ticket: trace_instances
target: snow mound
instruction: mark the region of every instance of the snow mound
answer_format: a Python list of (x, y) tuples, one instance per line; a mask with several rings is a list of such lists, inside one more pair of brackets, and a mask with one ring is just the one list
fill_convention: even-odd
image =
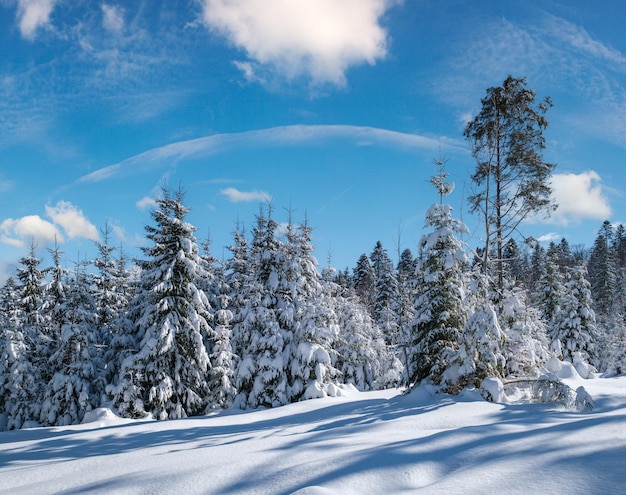
[(133, 422), (133, 420), (120, 417), (108, 407), (101, 407), (86, 413), (81, 423), (82, 424), (89, 424), (96, 427), (105, 427)]

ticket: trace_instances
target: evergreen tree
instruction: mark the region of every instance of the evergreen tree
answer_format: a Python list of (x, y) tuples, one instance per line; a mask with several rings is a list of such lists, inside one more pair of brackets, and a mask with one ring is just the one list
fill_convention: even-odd
[(61, 331), (54, 351), (49, 360), (54, 373), (46, 388), (40, 415), (40, 422), (45, 425), (67, 425), (80, 423), (86, 413), (100, 404), (100, 394), (94, 394), (93, 384), (95, 383), (97, 358), (96, 345), (96, 307), (86, 272), (77, 265), (74, 277), (68, 285), (65, 298), (61, 303)]
[(112, 227), (107, 222), (101, 232), (103, 241), (94, 241), (99, 255), (92, 261), (98, 272), (93, 276), (94, 294), (94, 300), (96, 311), (96, 328), (94, 337), (97, 344), (97, 355), (93, 358), (97, 360), (96, 393), (103, 396), (106, 384), (115, 381), (114, 373), (118, 370), (116, 365), (120, 342), (113, 342), (119, 336), (118, 327), (124, 327), (123, 320), (129, 302), (132, 297), (124, 254), (119, 250), (119, 258), (113, 257), (118, 249), (111, 244)]
[(574, 266), (576, 263), (575, 259), (568, 242), (565, 238), (562, 238), (557, 248), (557, 261), (559, 268), (563, 271)]
[(510, 238), (503, 247), (503, 259), (504, 263), (505, 279), (510, 279), (513, 285), (523, 283), (527, 269), (525, 256), (515, 239)]
[(62, 266), (62, 254), (56, 241), (54, 247), (48, 250), (54, 264), (43, 272), (49, 276), (49, 281), (43, 285), (41, 312), (42, 322), (36, 327), (40, 329), (38, 341), (43, 344), (37, 354), (41, 363), (45, 362), (41, 369), (45, 372), (41, 377), (43, 383), (49, 383), (55, 371), (54, 366), (47, 366), (52, 364), (52, 356), (57, 350), (61, 344), (61, 339), (62, 328), (66, 320), (68, 290), (66, 282), (69, 274), (67, 269)]
[(602, 357), (601, 362), (600, 369), (604, 372), (606, 376), (613, 376), (626, 374), (626, 326), (622, 320), (618, 322), (614, 322), (614, 326), (607, 332), (608, 338), (605, 346), (601, 351), (600, 356)]
[(397, 277), (390, 258), (380, 241), (378, 241), (370, 257), (375, 279), (375, 296), (372, 311), (372, 316), (375, 323), (381, 328), (386, 341), (390, 346), (398, 340), (399, 324), (399, 297), (400, 297)]
[(529, 283), (528, 291), (531, 295), (533, 303), (541, 303), (541, 297), (539, 290), (544, 273), (545, 273), (546, 255), (545, 249), (538, 243), (536, 243), (530, 257), (529, 277), (528, 275)]
[(236, 358), (232, 351), (231, 336), (231, 323), (234, 314), (228, 308), (230, 298), (228, 294), (229, 290), (224, 278), (224, 274), (220, 271), (219, 278), (220, 293), (214, 319), (215, 325), (215, 341), (209, 358), (211, 365), (209, 376), (209, 383), (210, 395), (208, 401), (208, 409), (214, 409), (218, 408), (225, 409), (232, 405), (237, 393), (234, 374)]
[(398, 282), (400, 285), (402, 284), (414, 276), (417, 265), (417, 261), (414, 257), (410, 249), (406, 248), (400, 254), (397, 268), (398, 278)]
[(19, 429), (38, 418), (40, 407), (41, 385), (38, 381), (39, 371), (33, 363), (33, 344), (25, 328), (17, 317), (11, 323), (4, 325), (3, 352), (2, 360), (5, 367), (4, 388), (4, 405), (3, 410), (6, 414), (6, 429)]
[(45, 386), (52, 374), (47, 358), (51, 355), (52, 341), (45, 332), (44, 319), (42, 315), (44, 274), (39, 267), (43, 260), (36, 256), (35, 242), (31, 242), (28, 254), (20, 259), (17, 274), (18, 283), (17, 290), (19, 301), (19, 323), (15, 328), (10, 342), (11, 352), (15, 357), (10, 369), (10, 381), (11, 391), (7, 400), (10, 402), (7, 427), (11, 429), (19, 429), (29, 422), (38, 421)]
[(362, 254), (359, 258), (353, 272), (352, 280), (355, 293), (359, 298), (370, 314), (372, 316), (376, 294), (376, 277), (369, 258), (366, 254)]
[(40, 324), (42, 320), (41, 313), (43, 290), (44, 273), (39, 267), (43, 259), (36, 257), (36, 245), (31, 241), (28, 255), (20, 258), (17, 272), (17, 276), (19, 283), (20, 304), (24, 318), (24, 323), (28, 326)]
[(410, 342), (410, 332), (409, 325), (413, 320), (415, 312), (413, 305), (417, 295), (418, 282), (419, 278), (417, 271), (417, 261), (409, 249), (404, 249), (400, 255), (398, 266), (398, 286), (399, 292), (397, 305), (398, 331), (395, 340), (390, 343), (396, 350), (396, 354), (403, 364), (406, 370), (408, 361), (408, 350)]
[(322, 397), (327, 394), (327, 385), (336, 372), (331, 365), (332, 348), (339, 332), (337, 320), (328, 296), (325, 292), (317, 266), (317, 262), (312, 253), (314, 249), (311, 243), (311, 228), (306, 222), (295, 229), (291, 221), (287, 225), (284, 262), (279, 284), (279, 292), (282, 300), (281, 321), (286, 329), (292, 328), (292, 336), (288, 366), (289, 388), (288, 393), (290, 401)]
[(613, 308), (614, 300), (617, 289), (617, 281), (618, 267), (615, 253), (612, 247), (613, 239), (613, 227), (608, 220), (603, 222), (602, 226), (598, 233), (591, 251), (588, 266), (589, 280), (590, 280), (594, 303), (593, 305), (599, 316), (603, 317), (608, 316)]
[(547, 331), (551, 343), (557, 338), (553, 324), (555, 315), (563, 298), (564, 286), (563, 288), (564, 277), (559, 270), (557, 265), (553, 257), (548, 257), (544, 265), (544, 269), (540, 283), (537, 298), (543, 321), (547, 324)]
[(233, 244), (228, 247), (232, 255), (226, 262), (225, 271), (225, 284), (228, 289), (228, 304), (233, 316), (230, 322), (232, 334), (233, 353), (242, 359), (250, 344), (250, 335), (244, 327), (245, 311), (247, 303), (248, 288), (247, 284), (253, 279), (253, 267), (249, 245), (244, 231), (238, 224), (233, 234)]
[[(483, 380), (489, 377), (503, 378), (506, 362), (501, 350), (504, 342), (504, 335), (499, 323), (495, 309), (488, 301), (488, 297), (483, 297), (481, 304), (472, 311), (464, 326), (459, 339), (458, 349), (450, 359), (450, 363), (443, 375), (442, 380), (446, 390), (451, 393), (457, 393), (467, 386), (480, 387)], [(486, 291), (485, 281), (479, 283), (478, 291)]]
[(0, 432), (7, 428), (8, 417), (12, 407), (10, 396), (13, 389), (13, 378), (12, 371), (16, 363), (21, 357), (17, 348), (19, 344), (23, 339), (18, 296), (16, 283), (14, 277), (9, 277), (0, 292)]
[(619, 224), (616, 228), (614, 233), (613, 240), (613, 249), (615, 253), (617, 265), (621, 268), (626, 268), (626, 228), (623, 224)]
[(335, 309), (338, 319), (338, 325), (341, 330), (334, 346), (333, 363), (339, 374), (339, 380), (346, 384), (351, 384), (361, 391), (384, 389), (394, 386), (399, 382), (402, 371), (402, 365), (389, 349), (380, 330), (374, 323), (366, 308), (356, 296), (339, 296), (334, 298)]
[(595, 357), (594, 343), (598, 338), (595, 320), (595, 314), (591, 306), (592, 304), (590, 285), (586, 277), (586, 268), (582, 266), (567, 270), (566, 274), (565, 287), (559, 307), (554, 316), (552, 330), (554, 338), (558, 340), (561, 346), (563, 358), (574, 363), (577, 352), (587, 362), (592, 361)]
[(465, 293), (463, 272), (468, 259), (463, 244), (457, 236), (468, 231), (463, 223), (452, 217), (452, 207), (443, 202), (443, 197), (451, 193), (454, 184), (445, 182), (448, 174), (443, 171), (444, 161), (436, 161), (440, 168), (438, 174), (431, 179), (439, 194), (439, 202), (430, 207), (426, 215), (426, 228), (433, 230), (421, 238), (419, 245), (418, 272), (420, 277), (419, 290), (414, 306), (415, 315), (410, 327), (410, 346), (408, 354), (408, 368), (407, 372), (408, 384), (417, 384), (428, 377), (438, 385), (449, 365), (452, 355), (457, 351), (460, 334), (466, 319), (466, 312), (464, 304)]
[(345, 291), (350, 290), (353, 285), (353, 281), (351, 275), (350, 277), (349, 269), (346, 267), (343, 272), (339, 270), (336, 275), (335, 280), (336, 284), (341, 287)]
[(156, 226), (146, 226), (147, 238), (153, 243), (153, 247), (143, 248), (148, 259), (141, 261), (141, 285), (132, 304), (134, 330), (139, 350), (124, 360), (118, 385), (110, 389), (119, 413), (125, 416), (138, 417), (150, 412), (156, 419), (181, 418), (203, 413), (206, 408), (206, 399), (209, 394), (207, 379), (209, 361), (205, 341), (214, 342), (213, 331), (208, 323), (210, 308), (206, 295), (197, 287), (196, 282), (203, 274), (193, 226), (184, 220), (189, 209), (183, 203), (184, 193), (180, 190), (173, 194), (164, 185), (161, 195), (156, 198), (156, 208), (150, 213)]
[[(101, 344), (105, 346), (102, 353), (103, 365), (98, 374), (96, 389), (101, 392), (102, 385), (105, 385), (105, 394), (108, 386), (118, 383), (123, 361), (131, 354), (137, 351), (138, 344), (136, 337), (133, 321), (139, 319), (136, 306), (132, 313), (130, 304), (138, 287), (137, 277), (133, 277), (127, 266), (127, 257), (120, 246), (118, 254), (111, 267), (106, 262), (101, 265), (102, 257), (98, 258), (95, 262), (99, 272), (95, 277), (95, 298), (98, 317), (98, 334)], [(104, 321), (100, 318), (104, 315)]]
[(235, 405), (242, 408), (275, 407), (288, 403), (287, 358), (292, 335), (284, 331), (279, 322), (277, 293), (282, 254), (280, 243), (276, 235), (278, 225), (271, 215), (271, 208), (267, 217), (262, 210), (257, 217), (257, 223), (254, 229), (250, 257), (252, 263), (240, 297), (244, 302), (237, 331), (241, 358), (236, 374), (238, 394)]
[(540, 375), (542, 367), (549, 358), (548, 343), (545, 324), (536, 308), (531, 306), (528, 296), (522, 289), (515, 287), (505, 292), (503, 300), (503, 309), (498, 320), (501, 326), (504, 339), (504, 343), (500, 350), (503, 355), (505, 364), (503, 372), (505, 377), (513, 378), (536, 377)]

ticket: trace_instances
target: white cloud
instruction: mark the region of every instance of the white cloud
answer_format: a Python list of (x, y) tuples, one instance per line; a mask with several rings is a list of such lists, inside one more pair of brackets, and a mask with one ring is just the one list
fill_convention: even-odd
[(84, 238), (92, 240), (99, 240), (99, 234), (97, 229), (84, 215), (82, 211), (69, 202), (65, 201), (59, 201), (54, 207), (50, 206), (46, 206), (46, 212), (56, 225), (60, 225), (71, 239), (78, 238)]
[(220, 195), (221, 194), (227, 197), (229, 201), (234, 202), (240, 202), (263, 201), (271, 201), (272, 197), (269, 193), (262, 191), (251, 191), (247, 192), (241, 191), (235, 188), (227, 188), (220, 191)]
[(124, 10), (119, 7), (106, 4), (102, 4), (101, 7), (103, 18), (102, 22), (104, 29), (110, 32), (115, 33), (121, 33), (124, 28)]
[(13, 246), (22, 247), (32, 240), (37, 244), (45, 245), (55, 241), (59, 243), (64, 243), (64, 237), (61, 232), (61, 227), (70, 239), (79, 238), (84, 238), (92, 240), (99, 240), (98, 229), (88, 221), (83, 212), (67, 201), (60, 201), (54, 206), (45, 206), (46, 213), (53, 222), (46, 220), (37, 215), (29, 215), (16, 219), (8, 218), (0, 223), (0, 242)]
[(50, 16), (57, 0), (18, 0), (17, 5), (17, 14), (20, 31), (23, 37), (31, 40), (35, 39), (36, 31), (41, 27), (47, 26), (50, 22)]
[(245, 51), (250, 61), (238, 63), (247, 79), (259, 79), (258, 72), (269, 69), (288, 79), (306, 75), (315, 83), (330, 83), (341, 85), (345, 84), (345, 72), (349, 67), (365, 63), (373, 64), (387, 55), (387, 33), (379, 23), (380, 18), (396, 0), (204, 0), (203, 20), (209, 28), (224, 36), (232, 43)]
[(597, 172), (591, 170), (578, 174), (570, 173), (554, 174), (551, 183), (553, 190), (553, 195), (558, 207), (552, 218), (550, 222), (565, 225), (585, 219), (594, 219), (603, 220), (609, 218), (612, 212), (601, 182), (601, 178)]
[(0, 239), (3, 243), (19, 247), (23, 247), (27, 241), (33, 240), (36, 244), (46, 244), (55, 240), (59, 242), (63, 242), (63, 237), (60, 231), (56, 225), (43, 219), (37, 215), (29, 215), (16, 219), (5, 219), (0, 225)]

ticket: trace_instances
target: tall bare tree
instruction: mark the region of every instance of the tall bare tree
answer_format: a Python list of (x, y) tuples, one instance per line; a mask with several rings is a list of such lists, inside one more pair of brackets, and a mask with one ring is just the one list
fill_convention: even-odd
[(482, 109), (465, 128), (464, 135), (469, 142), (478, 167), (471, 179), (475, 188), (469, 199), (472, 212), (478, 212), (484, 220), (485, 242), (482, 258), (483, 271), (487, 273), (490, 262), (496, 261), (497, 286), (500, 292), (503, 287), (503, 248), (506, 241), (518, 228), (521, 222), (531, 214), (544, 213), (548, 216), (557, 206), (552, 200), (549, 180), (555, 165), (543, 160), (545, 141), (544, 132), (548, 124), (545, 114), (552, 104), (549, 97), (536, 104), (536, 93), (527, 87), (526, 79), (508, 76), (502, 86), (488, 88), (482, 102)]

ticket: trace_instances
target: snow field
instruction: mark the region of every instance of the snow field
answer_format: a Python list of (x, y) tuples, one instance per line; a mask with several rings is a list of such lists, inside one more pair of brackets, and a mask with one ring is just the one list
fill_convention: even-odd
[(105, 493), (128, 494), (251, 494), (348, 495), (412, 493), (429, 494), (602, 494), (623, 493), (626, 477), (622, 462), (626, 457), (626, 377), (582, 379), (575, 376), (569, 380), (583, 383), (596, 402), (592, 412), (575, 412), (550, 404), (486, 403), (474, 389), (453, 398), (423, 386), (404, 396), (395, 390), (363, 393), (343, 389), (340, 397), (311, 400), (268, 410), (228, 411), (205, 417), (167, 421), (133, 421), (121, 419), (103, 408), (89, 418), (95, 421), (76, 426), (28, 429), (0, 433), (0, 493), (13, 494)]

